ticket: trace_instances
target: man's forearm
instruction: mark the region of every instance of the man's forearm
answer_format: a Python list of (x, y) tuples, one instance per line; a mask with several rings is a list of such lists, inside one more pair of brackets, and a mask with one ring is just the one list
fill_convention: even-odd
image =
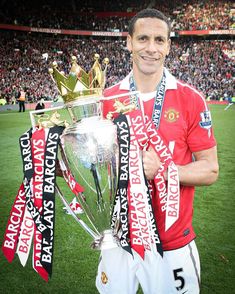
[(205, 186), (213, 184), (217, 179), (218, 177), (218, 164), (213, 162), (209, 162), (206, 160), (200, 160), (188, 164), (183, 166), (178, 166), (180, 183), (183, 185), (190, 186), (201, 186), (205, 185)]

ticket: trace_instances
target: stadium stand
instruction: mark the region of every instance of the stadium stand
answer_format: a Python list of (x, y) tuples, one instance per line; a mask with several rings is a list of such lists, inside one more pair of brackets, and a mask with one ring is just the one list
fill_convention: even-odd
[[(18, 6), (18, 1), (2, 1), (2, 11), (0, 14), (0, 23), (20, 25), (35, 27), (72, 29), (91, 30), (114, 30), (125, 31), (127, 27), (129, 18), (138, 10), (148, 7), (153, 7), (158, 9), (165, 13), (172, 21), (174, 30), (193, 30), (216, 29), (227, 29), (234, 28), (234, 6), (233, 1), (211, 1), (198, 1), (194, 0), (190, 1), (173, 1), (169, 0), (161, 1), (140, 1), (123, 1), (115, 1), (111, 6), (110, 1), (85, 1), (81, 7), (76, 5), (76, 1), (67, 1), (65, 6), (63, 1), (45, 1), (35, 2), (32, 7), (30, 0), (23, 0)], [(103, 16), (106, 16), (104, 21)]]
[[(92, 56), (96, 53), (100, 54), (101, 60), (108, 56), (110, 60), (108, 71), (107, 86), (111, 85), (125, 76), (130, 69), (128, 52), (125, 45), (124, 33), (117, 32), (127, 32), (128, 19), (137, 10), (148, 6), (157, 8), (164, 12), (172, 21), (175, 35), (172, 39), (172, 49), (167, 61), (167, 65), (178, 78), (195, 86), (205, 94), (208, 99), (215, 100), (226, 99), (234, 96), (234, 25), (234, 9), (231, 1), (164, 1), (164, 5), (158, 1), (142, 1), (141, 8), (136, 1), (116, 1), (110, 10), (109, 1), (103, 1), (97, 0), (94, 5), (93, 1), (87, 1), (82, 8), (76, 6), (76, 1), (69, 0), (65, 8), (63, 1), (43, 1), (32, 6), (28, 0), (23, 0), (19, 6), (17, 1), (1, 1), (2, 7), (0, 14), (0, 96), (6, 100), (8, 104), (15, 103), (15, 96), (20, 86), (26, 87), (27, 91), (28, 102), (37, 102), (42, 97), (46, 100), (56, 99), (57, 91), (48, 74), (48, 68), (52, 61), (56, 60), (60, 68), (67, 73), (71, 55), (76, 55), (81, 66), (88, 71), (93, 61)], [(66, 35), (67, 29), (91, 31), (86, 36), (73, 33)], [(107, 35), (93, 36), (91, 32), (115, 32), (112, 36)], [(216, 30), (214, 35), (205, 35), (204, 30)], [(65, 34), (60, 31), (52, 31), (61, 28), (66, 29)], [(32, 27), (37, 28), (40, 32), (33, 32)], [(43, 28), (52, 29), (51, 31), (43, 32)], [(198, 34), (198, 30), (202, 30), (203, 35)], [(7, 25), (15, 25), (8, 29)]]

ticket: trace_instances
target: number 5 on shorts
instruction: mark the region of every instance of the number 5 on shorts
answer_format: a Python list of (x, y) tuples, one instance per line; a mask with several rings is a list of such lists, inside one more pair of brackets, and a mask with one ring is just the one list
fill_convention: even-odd
[(183, 268), (180, 268), (173, 270), (174, 276), (175, 281), (179, 281), (180, 285), (175, 288), (179, 291), (183, 289), (185, 285), (185, 280), (182, 276), (181, 272), (183, 272)]

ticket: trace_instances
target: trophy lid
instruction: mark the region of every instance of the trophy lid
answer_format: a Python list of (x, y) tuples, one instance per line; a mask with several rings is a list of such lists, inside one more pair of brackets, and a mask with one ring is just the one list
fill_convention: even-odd
[(60, 95), (62, 96), (65, 103), (72, 102), (82, 98), (88, 98), (96, 96), (100, 97), (102, 94), (105, 85), (107, 68), (109, 61), (108, 57), (104, 59), (103, 62), (106, 65), (103, 71), (99, 62), (99, 54), (95, 54), (94, 57), (95, 61), (90, 71), (87, 74), (82, 67), (77, 64), (77, 58), (73, 55), (71, 59), (72, 65), (68, 76), (65, 75), (64, 72), (58, 70), (57, 62), (54, 61), (52, 64), (52, 68), (49, 68), (49, 72), (53, 80), (57, 85)]

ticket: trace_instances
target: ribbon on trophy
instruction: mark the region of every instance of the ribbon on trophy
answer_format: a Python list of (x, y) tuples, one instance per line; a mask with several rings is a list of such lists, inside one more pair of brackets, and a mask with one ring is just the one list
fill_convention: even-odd
[(129, 155), (130, 177), (128, 195), (129, 201), (131, 206), (130, 213), (130, 231), (132, 247), (143, 259), (145, 250), (151, 251), (155, 246), (160, 255), (163, 256), (163, 252), (154, 215), (153, 213), (152, 204), (150, 193), (148, 188), (148, 184), (145, 177), (143, 169), (141, 151), (140, 147), (138, 143), (138, 134), (134, 132), (135, 123), (129, 118), (133, 115), (136, 116), (136, 112), (130, 112), (127, 116), (128, 121), (130, 129), (131, 138), (130, 151)]
[(151, 250), (155, 247), (162, 257), (163, 252), (152, 207), (151, 197), (143, 170), (141, 153), (141, 149), (138, 143), (137, 135), (134, 131), (134, 124), (129, 115), (136, 115), (138, 112), (131, 112), (125, 115), (121, 114), (113, 121), (117, 126), (117, 130), (119, 146), (119, 174), (118, 187), (114, 203), (111, 225), (115, 232), (118, 223), (120, 225), (119, 238), (121, 246), (127, 251), (132, 254), (131, 248), (135, 250), (143, 259), (145, 250)]
[(125, 115), (119, 115), (114, 121), (117, 127), (117, 135), (119, 146), (119, 177), (117, 189), (116, 196), (114, 200), (114, 207), (112, 215), (111, 226), (114, 231), (119, 228), (115, 228), (119, 224), (117, 220), (120, 219), (121, 234), (119, 237), (121, 247), (131, 254), (132, 254), (131, 250), (129, 234), (128, 215), (128, 196), (127, 198), (128, 193), (129, 173), (129, 160), (130, 138), (130, 133), (128, 124), (127, 119)]
[[(123, 227), (129, 229), (129, 233), (125, 233), (130, 239), (131, 246), (143, 259), (145, 250), (152, 250), (154, 243), (160, 255), (163, 255), (163, 250), (158, 232), (156, 220), (153, 211), (153, 196), (155, 204), (157, 199), (157, 205), (160, 206), (161, 213), (165, 214), (165, 230), (167, 231), (177, 220), (179, 216), (179, 208), (180, 196), (178, 168), (173, 162), (172, 155), (164, 141), (162, 136), (157, 130), (159, 126), (165, 93), (166, 78), (164, 73), (162, 80), (156, 94), (153, 113), (152, 120), (143, 115), (140, 105), (135, 101), (138, 101), (138, 97), (131, 97), (131, 101), (134, 101), (138, 109), (129, 111), (123, 103), (117, 112), (125, 113), (125, 107), (127, 110), (125, 114), (130, 132), (130, 146), (128, 155), (129, 159), (128, 168), (126, 180), (128, 181), (128, 187), (127, 191), (128, 199), (127, 205), (120, 197), (118, 192), (116, 196), (112, 218), (112, 228), (114, 229), (119, 217), (121, 224), (121, 231), (123, 235)], [(141, 152), (141, 150), (147, 150), (150, 146), (154, 149), (161, 161), (161, 165), (154, 179), (154, 183), (157, 193), (157, 198), (153, 194), (153, 188), (151, 183), (146, 180), (143, 170)], [(122, 220), (127, 218), (121, 216), (120, 212), (125, 210), (128, 206), (129, 218), (129, 224), (122, 224)], [(123, 114), (114, 120), (114, 124), (121, 117), (124, 122)], [(164, 176), (166, 172), (168, 176), (167, 182)], [(122, 161), (127, 164), (125, 156)], [(112, 115), (116, 111), (109, 113)]]
[(55, 191), (56, 163), (58, 147), (59, 141), (64, 127), (56, 126), (49, 129), (46, 147), (45, 148), (44, 172), (43, 189), (43, 203), (42, 216), (43, 224), (48, 228), (42, 231), (42, 243), (41, 258), (40, 260), (43, 267), (49, 273), (50, 277), (52, 273), (53, 247), (54, 241), (54, 229), (55, 207)]
[[(45, 149), (46, 143), (47, 129), (41, 128), (32, 134), (32, 155), (34, 168), (33, 185), (34, 205), (41, 213), (43, 201), (43, 181), (44, 171)], [(48, 274), (42, 265), (40, 259), (41, 261), (42, 239), (42, 233), (38, 230), (36, 225), (34, 223), (34, 229), (33, 252), (33, 268), (44, 280), (48, 281)]]
[(19, 139), (23, 163), (24, 179), (21, 185), (12, 208), (6, 230), (4, 240), (2, 247), (2, 251), (9, 262), (13, 260), (16, 251), (23, 266), (26, 264), (28, 258), (32, 240), (34, 240), (33, 265), (34, 269), (38, 272), (41, 277), (47, 281), (52, 272), (54, 236), (55, 204), (55, 185), (57, 152), (61, 134), (64, 129), (62, 126), (55, 126), (48, 129), (37, 129), (33, 132), (32, 128), (23, 134)]
[[(161, 161), (161, 165), (154, 179), (154, 184), (156, 188), (158, 196), (158, 202), (161, 208), (162, 213), (165, 213), (165, 230), (167, 231), (177, 220), (179, 216), (179, 207), (180, 197), (179, 180), (178, 169), (173, 161), (171, 153), (169, 149), (162, 138), (163, 138), (156, 129), (154, 123), (146, 115), (144, 119), (141, 110), (136, 110), (128, 114), (131, 122), (134, 125), (133, 130), (139, 145), (142, 149), (152, 147), (155, 151), (159, 157)], [(168, 181), (165, 180), (164, 175), (166, 171), (168, 174)]]
[[(178, 169), (174, 162), (173, 162), (171, 153), (169, 149), (156, 129), (152, 121), (147, 119), (146, 122), (146, 127), (148, 131), (151, 146), (152, 146), (160, 158), (162, 163), (159, 169), (157, 174), (154, 179), (154, 183), (158, 194), (158, 202), (161, 208), (161, 212), (165, 214), (165, 231), (172, 227), (173, 224), (178, 220), (179, 216), (180, 191), (179, 182), (179, 178)], [(164, 175), (165, 172), (167, 172), (167, 183), (164, 176)]]
[(6, 227), (3, 244), (2, 245), (2, 250), (4, 255), (8, 261), (8, 262), (12, 262), (13, 261), (18, 242), (19, 238), (19, 234), (24, 214), (25, 208), (25, 195), (24, 188), (23, 184), (21, 184), (16, 197), (10, 213), (10, 216)]

